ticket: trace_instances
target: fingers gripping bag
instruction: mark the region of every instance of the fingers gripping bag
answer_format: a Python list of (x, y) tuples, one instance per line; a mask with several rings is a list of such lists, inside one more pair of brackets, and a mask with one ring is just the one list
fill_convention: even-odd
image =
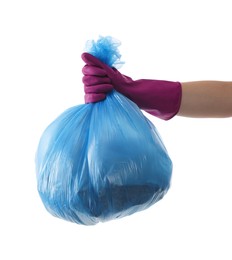
[[(46, 128), (41, 137), (36, 154), (36, 165), (37, 187), (39, 194), (46, 209), (53, 215), (62, 219), (84, 225), (91, 225), (127, 216), (139, 211), (144, 210), (163, 198), (170, 186), (172, 171), (172, 163), (165, 147), (155, 127), (144, 115), (137, 105), (121, 94), (113, 90), (107, 96), (105, 100), (95, 103), (83, 104), (67, 109)], [(118, 49), (120, 43), (108, 35), (96, 41), (88, 42), (89, 52), (96, 57), (110, 66), (115, 66), (120, 63), (120, 55)]]

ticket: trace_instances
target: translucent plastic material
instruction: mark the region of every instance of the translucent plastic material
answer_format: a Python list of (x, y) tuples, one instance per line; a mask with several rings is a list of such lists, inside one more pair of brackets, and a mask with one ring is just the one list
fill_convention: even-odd
[(86, 225), (91, 225), (117, 218), (123, 217), (147, 208), (162, 198), (169, 189), (172, 170), (172, 163), (156, 129), (152, 123), (146, 118), (135, 104), (119, 93), (112, 91), (105, 100), (97, 103), (81, 105), (68, 109), (49, 125), (41, 137), (36, 156), (36, 169), (39, 194), (47, 210), (54, 216), (70, 221)]

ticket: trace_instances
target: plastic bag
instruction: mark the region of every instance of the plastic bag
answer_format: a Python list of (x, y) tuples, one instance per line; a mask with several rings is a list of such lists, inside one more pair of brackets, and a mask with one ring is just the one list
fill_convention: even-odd
[[(146, 209), (162, 198), (169, 189), (172, 171), (172, 163), (165, 147), (154, 125), (148, 120), (134, 103), (116, 91), (112, 91), (103, 102), (80, 105), (67, 110), (51, 123), (44, 132), (40, 140), (36, 155), (36, 167), (38, 191), (46, 209), (54, 216), (83, 225), (90, 225), (130, 215), (138, 211)], [(102, 57), (107, 56), (106, 63), (112, 67), (112, 62), (118, 61), (118, 46), (112, 38), (106, 37), (92, 43), (90, 51), (98, 58), (98, 52)]]

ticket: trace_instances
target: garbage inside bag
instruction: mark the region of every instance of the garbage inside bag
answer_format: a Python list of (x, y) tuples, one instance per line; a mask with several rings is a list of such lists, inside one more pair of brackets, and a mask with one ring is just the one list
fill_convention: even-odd
[[(116, 91), (112, 91), (107, 96), (105, 100), (95, 103), (80, 105), (70, 108), (64, 112), (47, 127), (40, 140), (36, 155), (37, 188), (43, 203), (47, 210), (54, 216), (83, 225), (91, 225), (127, 216), (147, 208), (164, 197), (170, 186), (172, 171), (172, 162), (155, 126), (148, 120), (134, 103)], [(98, 48), (103, 49), (103, 61), (106, 54), (108, 65), (113, 66), (111, 56), (118, 51), (110, 36), (93, 43), (96, 58), (98, 58)]]

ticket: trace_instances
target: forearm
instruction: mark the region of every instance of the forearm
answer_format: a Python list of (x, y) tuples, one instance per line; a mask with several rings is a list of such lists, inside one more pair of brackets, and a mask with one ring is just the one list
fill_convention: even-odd
[(181, 83), (182, 89), (182, 99), (180, 109), (178, 115), (183, 116), (189, 117), (204, 118), (217, 118), (232, 117), (232, 82), (218, 81), (197, 81), (193, 82), (185, 82)]

